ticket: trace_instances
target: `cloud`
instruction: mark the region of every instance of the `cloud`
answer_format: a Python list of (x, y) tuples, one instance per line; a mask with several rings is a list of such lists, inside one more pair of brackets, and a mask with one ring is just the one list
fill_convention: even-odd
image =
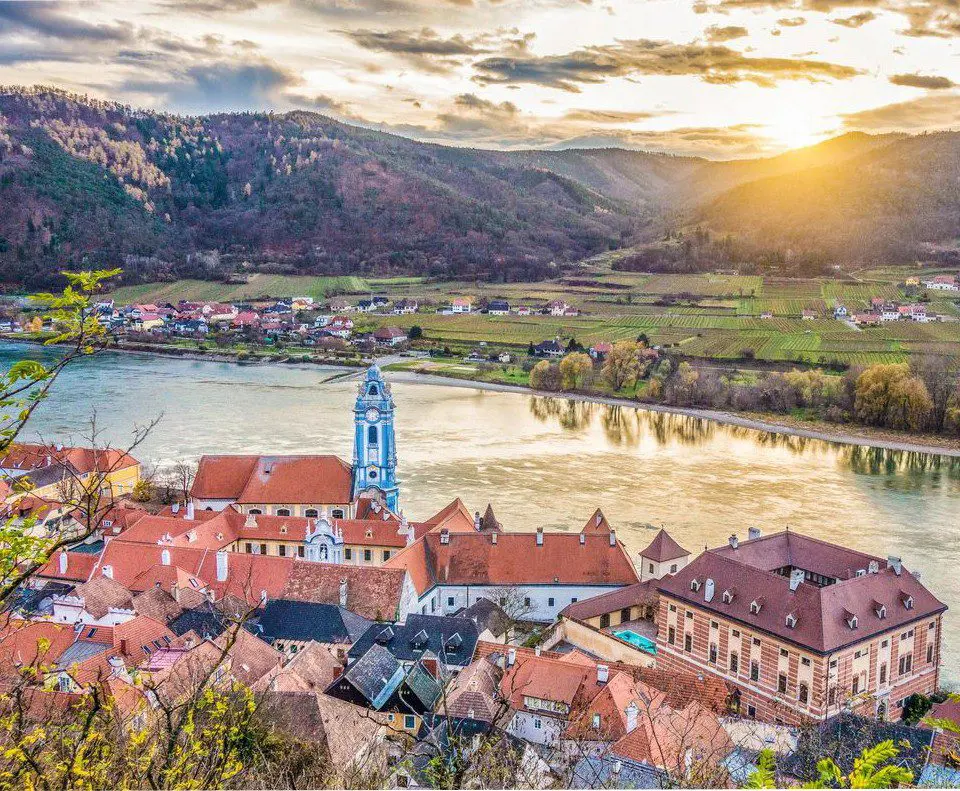
[(914, 100), (892, 104), (844, 115), (842, 119), (845, 128), (874, 132), (931, 130), (953, 128), (960, 126), (960, 92), (947, 95), (926, 95)]
[(482, 84), (534, 84), (575, 93), (580, 91), (578, 84), (600, 83), (610, 78), (634, 75), (678, 76), (691, 75), (713, 84), (728, 84), (748, 81), (764, 86), (770, 86), (781, 80), (797, 80), (848, 79), (860, 73), (852, 67), (819, 61), (787, 58), (752, 58), (727, 47), (718, 45), (682, 44), (664, 41), (642, 39), (619, 42), (613, 45), (587, 47), (562, 55), (515, 57), (496, 56), (484, 59), (474, 64), (476, 71), (475, 80)]
[(110, 25), (92, 24), (72, 15), (62, 13), (63, 5), (59, 2), (0, 2), (0, 33), (18, 32), (35, 34), (46, 38), (77, 42), (98, 43), (132, 43), (135, 39), (135, 32), (132, 24), (120, 22)]
[(877, 18), (877, 15), (871, 11), (865, 11), (845, 18), (837, 18), (829, 20), (834, 24), (850, 28), (858, 28)]
[(749, 32), (746, 27), (738, 26), (721, 26), (713, 25), (705, 29), (704, 33), (707, 40), (713, 43), (720, 43), (748, 36)]
[(448, 38), (441, 37), (431, 28), (425, 27), (419, 30), (402, 30), (376, 31), (365, 29), (338, 31), (351, 39), (357, 46), (370, 51), (389, 53), (401, 57), (424, 71), (443, 72), (462, 62), (463, 57), (490, 52), (480, 45), (481, 38), (468, 39), (459, 34)]
[(566, 121), (578, 121), (601, 124), (608, 124), (612, 125), (628, 123), (660, 117), (671, 114), (671, 111), (621, 111), (586, 109), (575, 109), (566, 113), (563, 117)]
[(890, 77), (889, 81), (895, 85), (925, 89), (930, 90), (938, 90), (949, 89), (955, 87), (955, 83), (951, 80), (942, 76), (938, 76), (914, 74), (898, 74)]
[(799, 27), (804, 25), (807, 23), (807, 19), (802, 16), (794, 16), (796, 17), (779, 18), (776, 23), (783, 27)]

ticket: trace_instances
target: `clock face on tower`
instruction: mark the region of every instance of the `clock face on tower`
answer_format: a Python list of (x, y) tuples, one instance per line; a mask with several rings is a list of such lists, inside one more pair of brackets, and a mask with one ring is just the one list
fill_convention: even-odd
[(366, 410), (366, 420), (370, 422), (375, 422), (380, 418), (380, 413), (378, 409), (372, 407)]

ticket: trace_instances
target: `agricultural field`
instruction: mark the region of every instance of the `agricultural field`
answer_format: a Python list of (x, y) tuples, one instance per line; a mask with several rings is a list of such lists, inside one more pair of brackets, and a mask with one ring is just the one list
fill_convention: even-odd
[(352, 276), (328, 277), (290, 276), (255, 274), (245, 283), (225, 283), (195, 280), (181, 280), (169, 283), (158, 283), (121, 287), (110, 294), (120, 305), (137, 302), (156, 303), (170, 302), (174, 304), (180, 300), (229, 302), (255, 299), (261, 297), (276, 297), (309, 296), (319, 301), (335, 293), (349, 293), (360, 294), (368, 292), (373, 287), (361, 278)]

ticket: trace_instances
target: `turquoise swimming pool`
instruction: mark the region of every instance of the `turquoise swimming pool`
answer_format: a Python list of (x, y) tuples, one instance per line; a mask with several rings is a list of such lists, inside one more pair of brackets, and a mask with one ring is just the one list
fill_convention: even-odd
[(656, 644), (648, 638), (638, 634), (630, 630), (614, 631), (615, 636), (627, 642), (648, 653), (656, 654)]

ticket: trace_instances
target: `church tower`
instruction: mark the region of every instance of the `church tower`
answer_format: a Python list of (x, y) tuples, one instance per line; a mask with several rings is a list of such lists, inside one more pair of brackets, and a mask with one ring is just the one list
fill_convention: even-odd
[(396, 472), (397, 461), (394, 428), (394, 405), (389, 385), (385, 382), (378, 367), (374, 365), (369, 368), (359, 387), (357, 400), (354, 408), (355, 418), (355, 439), (353, 461), (353, 499), (365, 492), (372, 492), (381, 494), (386, 505), (391, 511), (397, 511), (399, 494)]

